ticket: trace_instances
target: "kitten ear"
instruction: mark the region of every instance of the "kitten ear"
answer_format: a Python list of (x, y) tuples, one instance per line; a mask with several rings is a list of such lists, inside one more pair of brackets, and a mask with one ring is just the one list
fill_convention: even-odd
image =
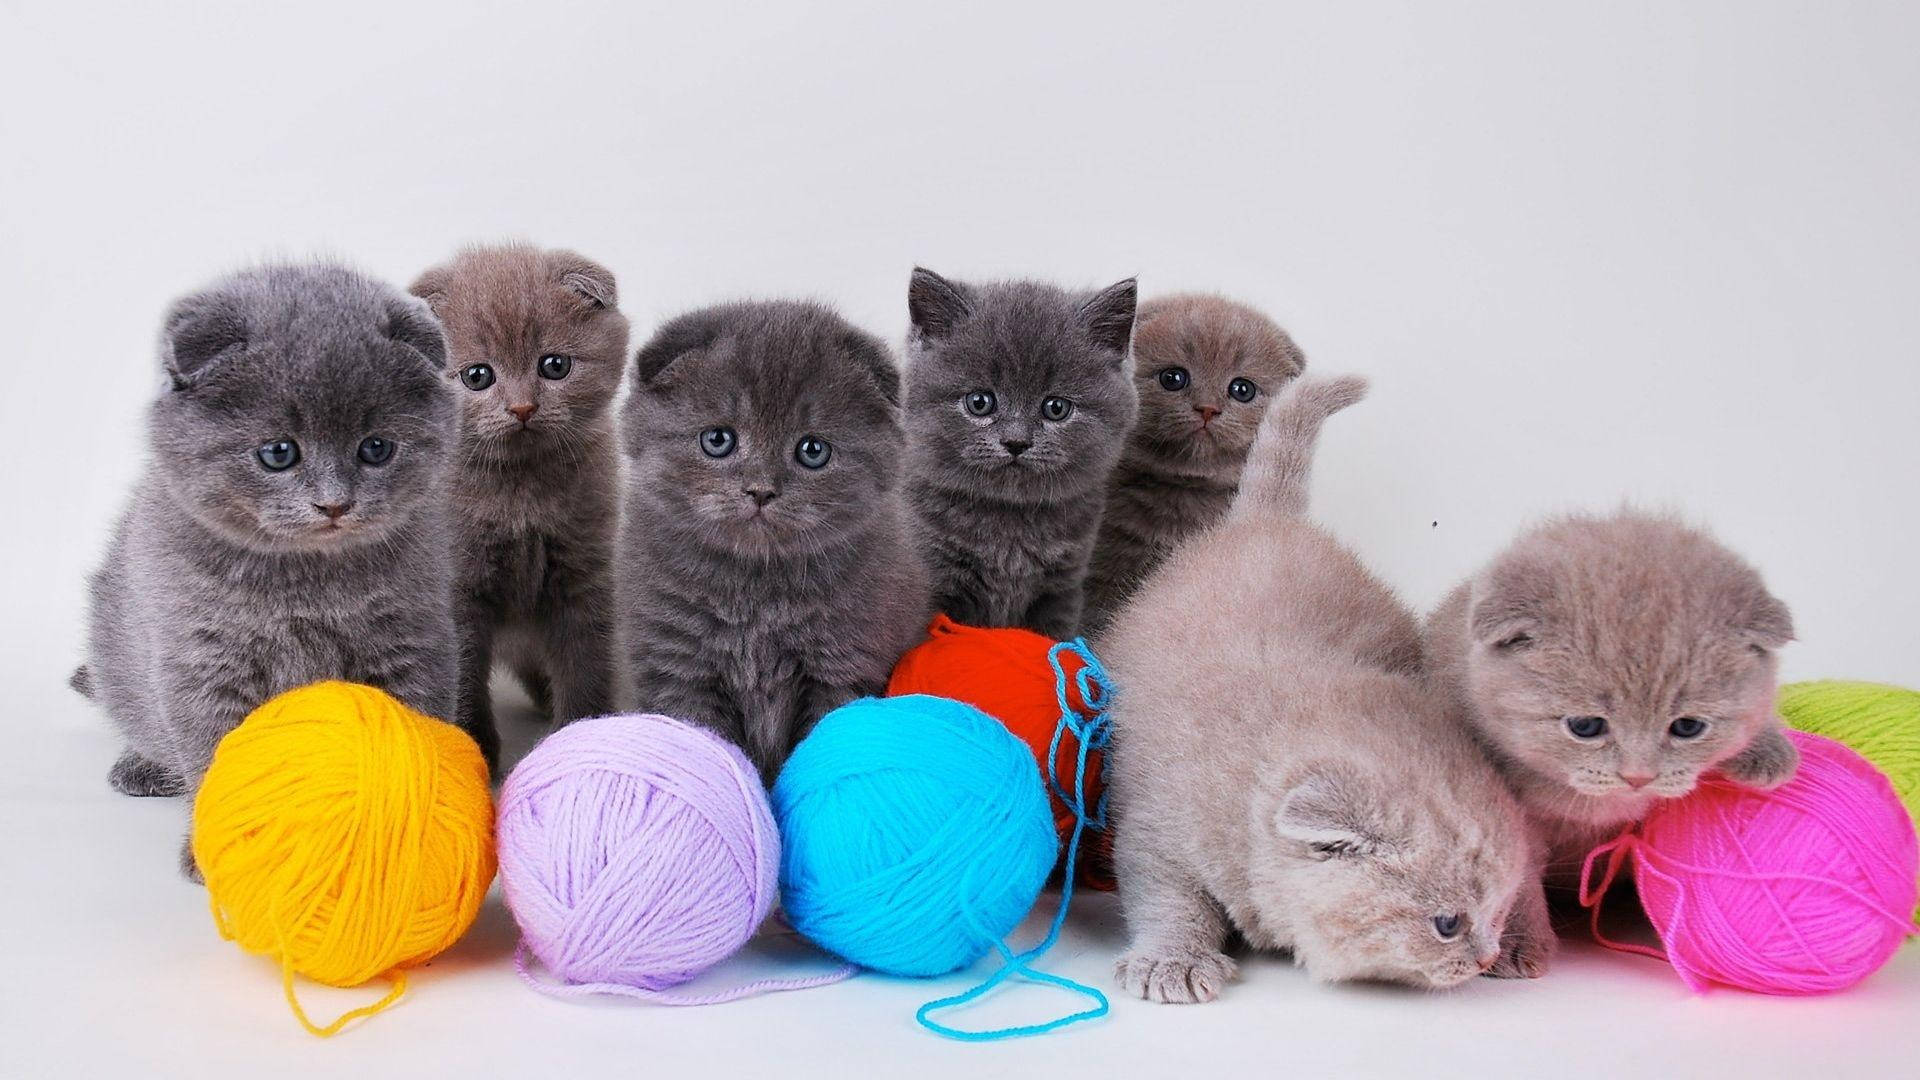
[(850, 329), (844, 337), (843, 342), (851, 357), (866, 370), (889, 404), (897, 408), (901, 405), (902, 386), (900, 373), (890, 351), (880, 340), (862, 330)]
[(1505, 651), (1523, 649), (1533, 644), (1546, 622), (1544, 610), (1545, 590), (1550, 587), (1543, 571), (1525, 565), (1508, 562), (1497, 566), (1474, 582), (1471, 590), (1468, 616), (1470, 634), (1479, 644)]
[(1323, 859), (1372, 855), (1388, 845), (1376, 811), (1380, 799), (1370, 783), (1334, 763), (1311, 765), (1286, 791), (1274, 816), (1274, 830), (1280, 837), (1306, 846), (1313, 857)]
[(973, 313), (966, 289), (929, 270), (915, 266), (910, 280), (908, 302), (911, 325), (916, 333), (929, 340), (938, 340), (947, 336)]
[(412, 295), (426, 301), (436, 316), (443, 316), (454, 273), (451, 267), (442, 265), (434, 267), (422, 273), (406, 290)]
[(1793, 640), (1795, 632), (1792, 616), (1785, 604), (1762, 588), (1757, 588), (1756, 594), (1748, 598), (1741, 619), (1741, 629), (1750, 636), (1753, 647), (1768, 652), (1777, 650)]
[(194, 294), (177, 300), (164, 318), (161, 339), (162, 361), (174, 390), (185, 389), (209, 369), (220, 357), (243, 348), (248, 340), (248, 326), (239, 298), (227, 292), (214, 291)]
[(613, 273), (603, 266), (574, 252), (562, 250), (550, 253), (548, 261), (557, 282), (580, 296), (591, 306), (598, 309), (613, 309), (617, 307), (617, 286)]
[(1097, 346), (1119, 352), (1123, 357), (1127, 355), (1131, 343), (1137, 305), (1137, 280), (1129, 277), (1102, 290), (1081, 306), (1080, 313), (1087, 325), (1092, 339)]
[(724, 329), (725, 317), (720, 311), (706, 310), (679, 316), (665, 323), (636, 354), (634, 372), (636, 380), (642, 386), (661, 388), (671, 385), (674, 380), (673, 366), (686, 355), (711, 346)]
[(411, 297), (396, 297), (387, 305), (387, 323), (383, 330), (387, 337), (414, 350), (437, 371), (444, 366), (447, 352), (445, 338), (440, 322), (427, 302)]

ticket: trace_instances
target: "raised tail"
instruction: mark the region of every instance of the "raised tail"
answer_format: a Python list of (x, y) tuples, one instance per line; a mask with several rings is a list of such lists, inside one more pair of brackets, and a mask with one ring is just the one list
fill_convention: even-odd
[(1239, 490), (1230, 512), (1231, 518), (1264, 517), (1295, 517), (1304, 515), (1308, 507), (1311, 468), (1319, 430), (1327, 417), (1361, 400), (1368, 391), (1368, 380), (1358, 375), (1299, 379), (1273, 402), (1265, 415), (1243, 471)]

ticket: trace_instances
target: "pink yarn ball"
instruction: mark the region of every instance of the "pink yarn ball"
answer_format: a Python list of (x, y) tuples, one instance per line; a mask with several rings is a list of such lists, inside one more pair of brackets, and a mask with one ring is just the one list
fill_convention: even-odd
[(1883, 966), (1911, 932), (1920, 856), (1914, 825), (1884, 775), (1851, 748), (1821, 736), (1789, 731), (1803, 758), (1795, 778), (1772, 792), (1757, 791), (1717, 777), (1705, 780), (1693, 795), (1660, 804), (1626, 845), (1634, 853), (1638, 894), (1666, 949), (1666, 957), (1688, 986), (1697, 991), (1717, 983), (1764, 993), (1798, 995), (1832, 992), (1852, 986)]

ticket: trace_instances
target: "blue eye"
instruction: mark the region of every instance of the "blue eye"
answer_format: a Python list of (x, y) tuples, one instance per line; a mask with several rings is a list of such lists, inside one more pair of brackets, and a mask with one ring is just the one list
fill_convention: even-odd
[(541, 377), (550, 380), (562, 380), (570, 373), (574, 360), (568, 356), (556, 354), (550, 354), (540, 358), (538, 372)]
[(1564, 723), (1568, 731), (1578, 739), (1587, 740), (1595, 739), (1605, 734), (1608, 728), (1608, 722), (1604, 717), (1594, 716), (1572, 716), (1564, 718)]
[(1190, 374), (1186, 368), (1175, 366), (1163, 369), (1157, 374), (1158, 383), (1167, 391), (1176, 392), (1186, 388), (1190, 380)]
[(292, 440), (282, 439), (267, 443), (257, 449), (257, 458), (267, 470), (277, 472), (286, 470), (299, 462), (300, 454), (298, 444)]
[(1669, 726), (1669, 733), (1675, 738), (1685, 740), (1697, 738), (1705, 732), (1708, 726), (1707, 722), (1695, 717), (1688, 716), (1675, 719)]
[(737, 444), (737, 438), (733, 429), (722, 425), (705, 430), (700, 437), (700, 444), (707, 456), (717, 459), (725, 457), (732, 453)]
[(1047, 397), (1042, 403), (1041, 409), (1043, 417), (1049, 421), (1056, 422), (1064, 421), (1071, 413), (1073, 409), (1072, 401), (1063, 397)]
[(800, 440), (796, 447), (795, 454), (796, 460), (805, 467), (811, 469), (820, 469), (827, 464), (831, 454), (831, 447), (828, 442), (814, 435), (807, 435)]
[(1234, 400), (1243, 403), (1251, 402), (1257, 394), (1257, 386), (1250, 380), (1238, 377), (1231, 380), (1228, 387), (1229, 396)]
[(461, 380), (466, 387), (474, 392), (482, 391), (492, 386), (495, 381), (495, 374), (490, 365), (482, 363), (475, 363), (467, 366), (461, 373)]
[(1439, 937), (1444, 941), (1451, 941), (1458, 937), (1462, 929), (1464, 921), (1464, 916), (1458, 914), (1437, 915), (1432, 918), (1432, 924)]
[(379, 436), (368, 436), (359, 446), (357, 456), (364, 463), (374, 466), (382, 465), (390, 459), (394, 448), (391, 442)]
[(975, 416), (987, 416), (994, 412), (997, 405), (997, 399), (991, 391), (985, 390), (977, 390), (968, 394), (963, 402), (968, 413)]

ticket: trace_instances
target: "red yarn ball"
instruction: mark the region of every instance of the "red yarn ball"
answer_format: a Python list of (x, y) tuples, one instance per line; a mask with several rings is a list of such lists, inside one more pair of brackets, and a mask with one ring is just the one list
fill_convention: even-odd
[[(896, 665), (887, 688), (887, 695), (927, 694), (958, 700), (993, 716), (1030, 747), (1046, 776), (1045, 758), (1060, 717), (1055, 674), (1048, 657), (1055, 640), (1022, 628), (982, 628), (963, 625), (942, 614), (934, 616), (927, 640), (906, 653)], [(1090, 888), (1112, 890), (1110, 834), (1104, 831), (1085, 834), (1079, 881)], [(1055, 760), (1060, 785), (1072, 793), (1079, 748), (1070, 733), (1062, 739)], [(1075, 676), (1085, 664), (1076, 653), (1064, 652), (1060, 660), (1068, 678), (1069, 704), (1083, 715), (1092, 713), (1079, 693)], [(1097, 804), (1103, 789), (1100, 753), (1089, 753), (1083, 802), (1090, 810)], [(1048, 788), (1056, 826), (1064, 844), (1076, 821), (1072, 809)]]

